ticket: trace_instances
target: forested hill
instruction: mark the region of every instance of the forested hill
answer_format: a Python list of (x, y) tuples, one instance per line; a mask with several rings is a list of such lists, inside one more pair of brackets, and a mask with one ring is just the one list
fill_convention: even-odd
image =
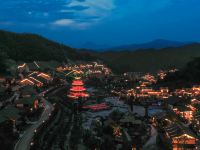
[(181, 68), (186, 65), (186, 63), (190, 61), (195, 57), (200, 57), (200, 43), (195, 43), (187, 45), (174, 48), (166, 48), (157, 50), (153, 49), (142, 49), (134, 51), (118, 51), (120, 52), (112, 51), (100, 52), (79, 50), (51, 41), (38, 35), (32, 34), (19, 34), (0, 30), (0, 63), (3, 64), (5, 57), (16, 61), (20, 61), (31, 62), (35, 60), (40, 61), (46, 61), (55, 60), (61, 62), (69, 60), (80, 60), (93, 61), (99, 59), (105, 62), (114, 72), (118, 73), (138, 71), (145, 72), (153, 72), (158, 70), (167, 68), (172, 67), (176, 67)]
[(113, 69), (117, 72), (138, 71), (145, 72), (150, 71), (148, 72), (153, 72), (158, 70), (160, 69), (164, 69), (172, 67), (176, 67), (181, 68), (185, 66), (189, 61), (196, 57), (200, 57), (200, 44), (198, 43), (193, 43), (195, 44), (191, 44), (179, 47), (173, 48), (166, 48), (158, 50), (153, 49), (149, 49), (133, 51), (123, 51), (117, 52), (113, 51), (101, 52), (97, 53), (95, 52), (91, 52), (91, 54), (103, 60)]
[(5, 54), (11, 59), (18, 61), (30, 61), (39, 60), (43, 61), (54, 60), (62, 62), (63, 61), (67, 61), (67, 59), (75, 60), (79, 60), (81, 59), (85, 60), (92, 59), (89, 55), (85, 53), (81, 55), (76, 51), (77, 50), (70, 47), (49, 40), (38, 35), (32, 34), (19, 34), (0, 30), (0, 52)]
[(163, 80), (158, 81), (157, 86), (166, 86), (171, 88), (172, 89), (186, 87), (192, 87), (193, 85), (200, 84), (200, 57), (198, 57), (187, 63), (187, 64), (184, 68), (179, 71), (175, 73), (171, 73), (167, 75), (165, 79)]

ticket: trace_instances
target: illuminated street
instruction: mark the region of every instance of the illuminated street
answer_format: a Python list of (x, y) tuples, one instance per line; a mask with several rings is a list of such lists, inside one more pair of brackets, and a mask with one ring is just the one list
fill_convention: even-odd
[(53, 108), (52, 104), (47, 101), (48, 100), (43, 99), (44, 105), (44, 111), (41, 116), (39, 120), (33, 125), (25, 131), (23, 135), (16, 144), (15, 146), (15, 150), (29, 150), (32, 144), (34, 144), (34, 141), (32, 141), (32, 138), (34, 134), (34, 132), (37, 132), (37, 128), (49, 118), (49, 114), (51, 114), (51, 113), (53, 109)]

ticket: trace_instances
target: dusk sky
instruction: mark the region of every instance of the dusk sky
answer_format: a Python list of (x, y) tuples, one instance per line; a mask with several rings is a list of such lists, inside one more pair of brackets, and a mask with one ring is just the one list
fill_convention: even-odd
[(85, 43), (90, 42), (98, 44), (113, 46), (135, 43), (147, 42), (156, 39), (163, 39), (181, 41), (196, 41), (200, 42), (200, 0), (0, 0), (1, 7), (0, 8), (0, 29), (18, 32), (24, 32), (37, 33), (49, 38), (69, 45), (75, 47), (79, 47)]

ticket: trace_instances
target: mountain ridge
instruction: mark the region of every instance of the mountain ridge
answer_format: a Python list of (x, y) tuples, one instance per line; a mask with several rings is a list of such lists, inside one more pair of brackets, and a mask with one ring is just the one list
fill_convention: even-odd
[(176, 67), (180, 68), (184, 66), (187, 62), (191, 61), (194, 57), (200, 57), (200, 43), (194, 43), (177, 47), (170, 48), (154, 49), (140, 49), (133, 51), (128, 50), (124, 51), (107, 51), (101, 52), (83, 49), (76, 49), (47, 39), (41, 36), (34, 34), (21, 34), (9, 32), (4, 31), (0, 30), (0, 53), (1, 58), (5, 58), (12, 59), (16, 61), (20, 61), (31, 62), (36, 60), (39, 61), (48, 61), (55, 60), (61, 62), (69, 60), (75, 61), (78, 60), (89, 61), (93, 61), (100, 60), (107, 64), (113, 71), (117, 73), (130, 72), (154, 72), (160, 69), (165, 69), (171, 67)]
[(187, 45), (188, 44), (197, 43), (199, 42), (183, 42), (170, 40), (162, 39), (156, 39), (148, 42), (140, 43), (130, 44), (115, 46), (110, 46), (106, 44), (96, 44), (92, 42), (87, 42), (82, 45), (82, 48), (85, 49), (91, 49), (95, 51), (104, 51), (122, 51), (127, 50), (134, 51), (140, 49), (152, 49), (150, 48), (158, 49), (158, 50), (163, 48), (176, 47)]
[(124, 50), (128, 50), (133, 51), (140, 49), (156, 49), (158, 50), (163, 48), (176, 47), (182, 46), (193, 43), (197, 43), (195, 42), (182, 42), (169, 40), (163, 39), (155, 39), (155, 40), (148, 42), (137, 44), (131, 44), (125, 45), (114, 47), (108, 50), (120, 51)]
[(32, 61), (37, 60), (46, 61), (50, 60), (63, 61), (67, 61), (67, 59), (75, 60), (88, 59), (93, 59), (87, 54), (79, 55), (79, 53), (76, 48), (72, 48), (63, 44), (55, 42), (36, 34), (24, 33), (17, 33), (6, 31), (0, 30), (0, 51), (1, 51), (7, 54), (9, 58), (10, 58), (17, 61), (19, 60), (24, 61)]
[(165, 48), (157, 50), (158, 49), (144, 49), (133, 51), (113, 51), (99, 52), (95, 53), (93, 50), (90, 55), (94, 55), (97, 57), (101, 59), (105, 62), (113, 69), (117, 72), (121, 73), (124, 72), (134, 71), (138, 72), (154, 72), (159, 70), (160, 69), (166, 69), (172, 67), (182, 68), (183, 67), (190, 61), (194, 58), (196, 57), (200, 57), (200, 44), (198, 43), (194, 43), (187, 45), (178, 47), (170, 48)]

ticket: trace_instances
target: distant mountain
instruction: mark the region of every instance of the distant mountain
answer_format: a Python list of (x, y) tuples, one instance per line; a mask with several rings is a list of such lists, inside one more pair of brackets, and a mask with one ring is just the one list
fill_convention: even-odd
[(63, 61), (67, 61), (68, 59), (75, 60), (88, 60), (92, 59), (89, 54), (82, 53), (84, 54), (80, 55), (79, 53), (76, 49), (66, 46), (62, 44), (51, 41), (41, 36), (33, 34), (29, 34), (23, 33), (25, 34), (19, 34), (0, 30), (0, 52), (4, 53), (10, 58), (17, 61), (35, 61), (33, 60), (45, 61), (54, 60), (62, 62)]
[(78, 50), (74, 48), (69, 47), (62, 44), (51, 41), (45, 38), (38, 35), (32, 34), (20, 34), (9, 32), (4, 31), (0, 31), (0, 64), (2, 67), (0, 71), (5, 70), (4, 61), (3, 59), (12, 59), (16, 61), (22, 61), (31, 62), (35, 60), (40, 61), (46, 61), (55, 60), (61, 62), (69, 60), (80, 60), (93, 61), (99, 59), (103, 61), (108, 65), (116, 72), (120, 72), (120, 73), (133, 71), (152, 72), (156, 71), (163, 68), (176, 67), (180, 68), (184, 66), (187, 62), (191, 61), (195, 57), (200, 57), (200, 43), (195, 43), (186, 45), (178, 47), (172, 47), (160, 49), (143, 49), (132, 51), (107, 51), (103, 52), (84, 50)]
[(121, 72), (119, 73), (134, 71), (139, 72), (152, 72), (156, 71), (160, 69), (164, 69), (172, 67), (182, 68), (183, 67), (190, 61), (194, 58), (196, 57), (200, 57), (200, 44), (198, 43), (195, 43), (191, 44), (178, 47), (170, 48), (166, 48), (157, 50), (155, 49), (151, 49), (132, 51), (115, 51), (97, 52), (91, 51), (90, 54), (95, 56), (99, 58), (105, 62), (116, 72)]
[(176, 47), (182, 46), (187, 44), (191, 44), (193, 42), (183, 42), (173, 41), (161, 39), (158, 39), (150, 42), (139, 44), (135, 44), (125, 45), (111, 48), (108, 50), (116, 51), (129, 50), (133, 51), (139, 49), (148, 49), (150, 48), (159, 49), (163, 48)]
[(85, 43), (80, 47), (77, 48), (85, 49), (89, 49), (99, 51), (105, 50), (110, 48), (110, 46), (105, 44), (98, 44), (91, 42), (87, 42)]

